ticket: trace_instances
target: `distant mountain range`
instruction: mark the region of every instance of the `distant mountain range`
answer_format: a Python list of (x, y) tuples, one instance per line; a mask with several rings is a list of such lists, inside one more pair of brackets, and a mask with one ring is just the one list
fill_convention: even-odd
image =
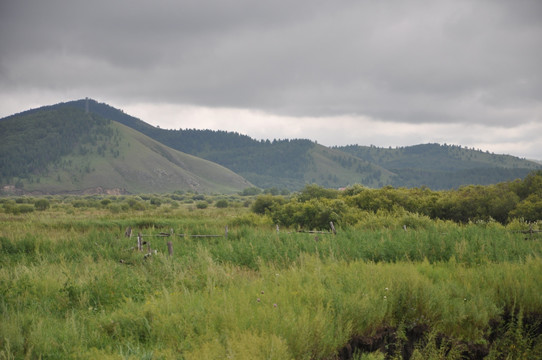
[(298, 190), (308, 183), (337, 188), (358, 183), (370, 187), (417, 187), (426, 186), (434, 190), (455, 188), (469, 184), (490, 184), (525, 177), (530, 171), (542, 169), (542, 164), (507, 155), (497, 155), (458, 146), (427, 144), (392, 149), (355, 145), (329, 148), (306, 139), (261, 141), (233, 132), (188, 129), (184, 130), (170, 130), (157, 128), (108, 105), (91, 100), (82, 99), (26, 111), (0, 120), (0, 178), (2, 186), (46, 193), (83, 191), (87, 189), (120, 189), (127, 192), (168, 192), (176, 190), (206, 192), (234, 192), (250, 186), (294, 190)]

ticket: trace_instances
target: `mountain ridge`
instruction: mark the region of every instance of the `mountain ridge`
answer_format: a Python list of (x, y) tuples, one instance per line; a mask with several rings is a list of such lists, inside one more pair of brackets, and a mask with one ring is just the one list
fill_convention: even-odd
[(496, 155), (455, 145), (423, 144), (393, 149), (357, 145), (326, 147), (307, 139), (256, 140), (236, 132), (188, 129), (171, 130), (158, 128), (109, 105), (89, 99), (82, 99), (26, 111), (12, 116), (30, 114), (36, 111), (74, 108), (126, 126), (154, 140), (149, 148), (167, 158), (171, 149), (216, 163), (243, 177), (251, 183), (262, 188), (283, 188), (295, 191), (310, 183), (336, 188), (359, 184), (369, 187), (380, 187), (389, 185), (397, 187), (419, 187), (426, 186), (435, 190), (455, 188), (471, 184), (485, 185), (525, 177), (530, 171), (542, 169), (541, 164), (509, 155)]

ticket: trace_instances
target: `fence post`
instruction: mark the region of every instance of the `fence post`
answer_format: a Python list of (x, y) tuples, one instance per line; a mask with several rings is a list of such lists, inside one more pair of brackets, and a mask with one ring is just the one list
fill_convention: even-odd
[(331, 229), (334, 235), (335, 234), (336, 236), (336, 230), (332, 221), (330, 223)]
[(228, 236), (228, 227), (226, 224), (225, 229), (225, 237), (227, 240)]
[(277, 235), (279, 232), (279, 226), (280, 225), (276, 224), (276, 229)]
[(173, 246), (171, 241), (169, 241), (167, 242), (168, 252), (169, 256), (172, 256), (173, 254)]
[(142, 251), (142, 244), (141, 233), (138, 233), (138, 237), (137, 242), (138, 251)]
[(132, 235), (132, 231), (131, 226), (128, 226), (125, 232), (125, 237), (131, 237)]

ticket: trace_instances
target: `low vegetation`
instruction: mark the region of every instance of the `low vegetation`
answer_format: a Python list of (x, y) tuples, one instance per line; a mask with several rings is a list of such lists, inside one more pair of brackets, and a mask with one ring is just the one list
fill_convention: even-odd
[[(299, 194), (288, 198), (266, 194), (258, 196), (252, 207), (255, 213), (269, 215), (275, 223), (287, 226), (298, 226), (310, 229), (328, 227), (331, 220), (343, 226), (355, 226), (376, 214), (403, 214), (400, 216), (420, 219), (449, 220), (461, 223), (475, 222), (479, 221), (488, 222), (496, 221), (502, 224), (506, 224), (516, 219), (531, 222), (539, 220), (542, 213), (542, 171), (530, 173), (524, 180), (518, 180), (486, 186), (474, 185), (462, 187), (457, 190), (433, 191), (427, 188), (416, 188), (412, 189), (387, 187), (379, 189), (372, 189), (357, 185), (341, 191), (323, 188), (316, 185), (307, 185)], [(418, 220), (409, 221), (405, 220), (406, 225), (413, 221), (414, 225)]]
[[(491, 187), (471, 187), (451, 192), (386, 188), (377, 191), (354, 186), (341, 192), (309, 185), (300, 193), (279, 196), (252, 190), (236, 195), (205, 195), (180, 192), (158, 195), (12, 197), (0, 199), (0, 359), (28, 358), (83, 359), (385, 359), (533, 359), (542, 357), (542, 237), (540, 216), (527, 219), (521, 211), (541, 203), (542, 174), (534, 173), (524, 180)], [(491, 210), (484, 197), (500, 201), (511, 198), (515, 205), (501, 218), (482, 212)], [(453, 219), (445, 214), (468, 214), (462, 209), (470, 203), (480, 209), (473, 217)], [(458, 212), (437, 212), (441, 203)], [(138, 251), (137, 234), (142, 234), (142, 251)], [(329, 220), (334, 222), (337, 233), (330, 232)], [(124, 235), (129, 227), (132, 231), (131, 238)]]

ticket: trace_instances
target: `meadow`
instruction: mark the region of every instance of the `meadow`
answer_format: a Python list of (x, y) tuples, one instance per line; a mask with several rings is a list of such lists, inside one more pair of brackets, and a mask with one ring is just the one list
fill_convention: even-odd
[[(456, 223), (396, 209), (392, 211), (355, 212), (356, 220), (336, 224), (337, 231), (301, 232), (294, 226), (277, 226), (272, 216), (252, 211), (256, 196), (214, 196), (174, 194), (141, 196), (64, 196), (3, 198), (0, 213), (0, 359), (436, 359), (542, 359), (542, 234), (524, 232), (539, 229), (542, 223), (513, 220), (504, 225), (493, 220)], [(137, 248), (138, 232), (145, 244)], [(124, 236), (128, 226), (132, 228), (132, 237)], [(211, 238), (193, 235), (218, 235)], [(174, 253), (167, 250), (170, 241)]]

